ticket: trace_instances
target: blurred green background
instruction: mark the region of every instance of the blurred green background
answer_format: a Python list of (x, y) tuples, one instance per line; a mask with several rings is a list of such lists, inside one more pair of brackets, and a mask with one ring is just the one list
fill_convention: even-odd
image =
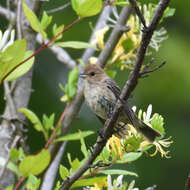
[[(177, 0), (172, 0), (169, 6), (177, 9), (174, 17), (167, 19), (164, 23), (165, 28), (167, 29), (169, 38), (163, 44), (159, 51), (154, 54), (155, 64), (160, 64), (164, 59), (168, 63), (160, 70), (151, 74), (148, 78), (141, 79), (133, 94), (132, 103), (136, 106), (145, 110), (149, 104), (153, 104), (153, 113), (158, 112), (165, 118), (165, 126), (168, 138), (171, 135), (174, 142), (170, 149), (171, 159), (162, 159), (158, 156), (151, 158), (145, 155), (135, 162), (125, 168), (137, 172), (139, 176), (136, 180), (136, 185), (142, 189), (157, 183), (158, 190), (167, 190), (169, 189), (180, 190), (184, 189), (186, 179), (190, 171), (190, 154), (189, 150), (190, 134), (190, 53), (190, 13), (189, 15), (190, 0), (181, 1)], [(33, 90), (29, 106), (40, 118), (43, 113), (50, 114), (54, 112), (58, 119), (65, 106), (60, 100), (62, 93), (58, 86), (60, 82), (65, 85), (68, 73), (68, 69), (63, 64), (58, 62), (53, 54), (49, 50), (45, 50), (36, 56), (36, 61), (33, 79)], [(72, 131), (84, 130), (89, 129), (98, 131), (102, 126), (93, 114), (92, 114), (84, 104), (78, 118), (72, 125)], [(95, 24), (96, 17), (85, 19), (64, 34), (64, 39), (69, 41), (73, 40), (88, 41), (91, 31), (89, 23)], [(69, 24), (77, 17), (70, 7), (62, 11), (53, 14), (55, 21), (59, 24)], [(28, 142), (32, 144), (32, 152), (35, 152), (43, 146), (43, 139), (41, 135), (30, 128)], [(68, 144), (67, 151), (71, 152), (72, 158), (81, 156), (79, 150), (80, 142), (72, 142)], [(59, 0), (50, 0), (44, 3), (44, 9), (48, 10), (64, 4), (67, 1)], [(116, 80), (122, 87), (129, 73), (125, 72), (120, 75), (117, 75)], [(67, 50), (74, 59), (78, 59), (82, 55), (82, 51), (74, 50)], [(93, 138), (87, 138), (89, 146), (92, 146), (96, 139), (95, 135)], [(68, 164), (65, 156), (62, 164)], [(37, 144), (35, 139), (39, 139)]]

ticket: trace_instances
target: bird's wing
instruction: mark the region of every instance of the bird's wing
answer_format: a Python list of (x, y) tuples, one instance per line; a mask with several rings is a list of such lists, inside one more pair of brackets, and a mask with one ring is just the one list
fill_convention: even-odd
[[(123, 103), (123, 108), (126, 115), (130, 123), (132, 124), (134, 123), (134, 119), (136, 119), (136, 116), (133, 111), (130, 107), (127, 101), (126, 102), (121, 100), (122, 105)], [(121, 91), (119, 87), (113, 80), (109, 79), (106, 80), (108, 89), (112, 91), (118, 100), (119, 98), (120, 100), (119, 96), (120, 98)]]
[(120, 98), (119, 97), (121, 93), (121, 91), (119, 87), (114, 81), (110, 79), (106, 79), (106, 82), (108, 89), (112, 91), (112, 94), (113, 92), (116, 97), (116, 98)]

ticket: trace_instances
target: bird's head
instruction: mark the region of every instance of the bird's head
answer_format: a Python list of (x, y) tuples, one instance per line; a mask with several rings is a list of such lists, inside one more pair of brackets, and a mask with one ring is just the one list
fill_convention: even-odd
[(86, 66), (84, 72), (80, 74), (80, 77), (89, 82), (95, 81), (93, 82), (98, 82), (102, 81), (106, 76), (107, 79), (107, 76), (102, 68), (95, 64), (90, 64)]

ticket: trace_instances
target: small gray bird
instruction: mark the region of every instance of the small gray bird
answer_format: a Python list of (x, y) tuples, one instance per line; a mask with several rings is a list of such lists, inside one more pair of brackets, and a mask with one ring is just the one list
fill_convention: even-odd
[[(106, 74), (102, 68), (95, 64), (90, 64), (85, 67), (84, 73), (80, 74), (80, 75), (84, 80), (84, 94), (87, 105), (88, 105), (94, 114), (104, 123), (105, 123), (106, 119), (111, 116), (113, 110), (117, 100), (121, 92), (121, 91), (117, 84), (110, 78)], [(127, 102), (124, 104), (126, 110), (121, 112), (117, 121), (114, 127), (114, 135), (120, 138), (125, 138), (125, 137), (128, 133), (129, 128), (127, 124), (132, 124), (135, 129), (143, 134), (150, 142), (154, 141), (156, 137), (158, 137), (162, 136), (159, 132), (150, 127), (137, 117), (137, 116), (129, 106)]]

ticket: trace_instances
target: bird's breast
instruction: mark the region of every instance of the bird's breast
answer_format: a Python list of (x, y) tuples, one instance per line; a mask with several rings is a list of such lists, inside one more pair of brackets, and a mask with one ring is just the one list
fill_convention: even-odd
[(107, 87), (108, 86), (101, 86), (97, 85), (85, 84), (84, 89), (84, 94), (86, 102), (93, 112), (100, 117), (106, 120), (109, 113), (111, 109), (112, 110), (115, 104), (116, 99), (114, 95)]

